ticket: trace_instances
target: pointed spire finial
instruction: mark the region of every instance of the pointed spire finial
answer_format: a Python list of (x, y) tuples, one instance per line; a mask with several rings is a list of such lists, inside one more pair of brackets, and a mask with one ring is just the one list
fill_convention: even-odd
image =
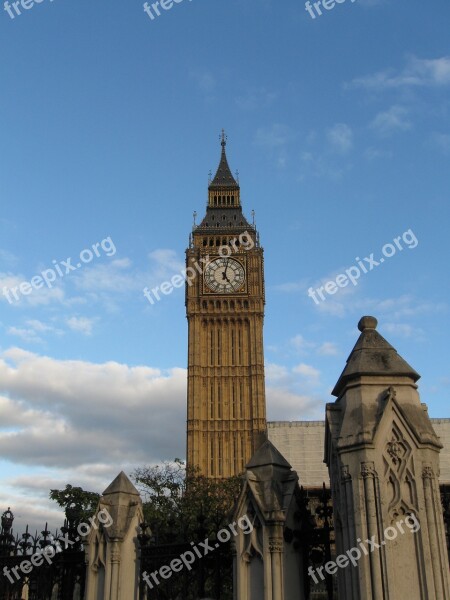
[(221, 145), (224, 150), (227, 142), (227, 137), (224, 129), (222, 129), (221, 138)]
[[(224, 187), (236, 189), (239, 188), (239, 184), (233, 176), (228, 163), (226, 151), (227, 140), (227, 136), (224, 129), (219, 137), (222, 148), (220, 162), (215, 177), (210, 181), (209, 188)], [(239, 202), (235, 205), (238, 206)]]

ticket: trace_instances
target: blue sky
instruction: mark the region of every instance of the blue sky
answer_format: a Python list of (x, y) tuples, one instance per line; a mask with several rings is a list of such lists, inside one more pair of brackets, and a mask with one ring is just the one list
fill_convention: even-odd
[[(266, 301), (265, 345), (269, 419), (276, 420), (321, 419), (332, 389), (356, 340), (358, 319), (365, 313), (377, 316), (380, 331), (421, 375), (420, 392), (432, 417), (447, 417), (450, 388), (448, 356), (449, 294), (448, 244), (450, 157), (450, 54), (448, 32), (450, 6), (443, 0), (432, 2), (348, 0), (313, 20), (301, 0), (185, 0), (151, 21), (140, 2), (45, 0), (13, 19), (0, 11), (0, 42), (3, 59), (0, 68), (0, 291), (25, 281), (69, 257), (76, 263), (81, 252), (108, 238), (114, 243), (114, 255), (101, 252), (91, 262), (11, 304), (0, 295), (0, 506), (15, 506), (19, 522), (60, 518), (46, 498), (49, 488), (71, 483), (101, 491), (120, 469), (184, 455), (185, 379), (187, 336), (183, 288), (151, 307), (142, 294), (143, 287), (161, 284), (182, 269), (194, 209), (201, 217), (206, 205), (208, 172), (216, 169), (220, 157), (219, 132), (227, 129), (229, 165), (239, 171), (244, 210), (249, 218), (253, 208), (265, 251)], [(356, 257), (382, 256), (381, 248), (411, 229), (418, 243), (407, 247), (317, 305), (307, 294), (357, 264)]]

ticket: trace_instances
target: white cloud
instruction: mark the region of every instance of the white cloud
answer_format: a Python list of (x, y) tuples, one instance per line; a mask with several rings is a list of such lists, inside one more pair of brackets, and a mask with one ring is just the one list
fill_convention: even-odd
[(201, 91), (207, 94), (211, 93), (215, 90), (216, 86), (216, 79), (212, 72), (206, 69), (198, 69), (190, 72), (190, 77), (194, 80)]
[(363, 77), (354, 79), (348, 87), (359, 87), (374, 91), (382, 91), (388, 89), (395, 89), (407, 87), (442, 86), (450, 85), (450, 55), (432, 59), (420, 59), (413, 56), (408, 61), (406, 65), (402, 71), (396, 73), (393, 69), (383, 71)]
[(271, 289), (282, 292), (291, 293), (305, 290), (307, 287), (308, 280), (303, 280), (292, 282), (288, 282), (271, 286)]
[[(343, 317), (354, 314), (358, 315), (369, 314), (382, 317), (385, 321), (395, 323), (405, 319), (411, 319), (419, 315), (430, 314), (438, 314), (448, 312), (448, 305), (444, 302), (431, 302), (423, 301), (411, 295), (404, 295), (392, 298), (387, 298), (382, 300), (375, 298), (353, 297), (349, 302), (338, 302), (335, 295), (316, 307), (333, 316)], [(349, 288), (345, 288), (339, 292), (343, 293)]]
[(422, 340), (426, 339), (424, 330), (411, 324), (401, 323), (394, 323), (386, 322), (382, 324), (383, 331), (390, 333), (399, 337), (409, 338), (413, 338), (417, 340)]
[(370, 147), (365, 150), (364, 155), (366, 159), (370, 161), (385, 158), (390, 159), (393, 155), (392, 151), (382, 150), (372, 147)]
[(32, 328), (22, 328), (14, 326), (10, 326), (6, 332), (10, 335), (16, 336), (20, 338), (24, 341), (31, 343), (42, 343), (43, 341), (36, 333), (36, 331)]
[(450, 154), (450, 134), (444, 133), (436, 133), (431, 134), (431, 140), (434, 145), (438, 148), (446, 155)]
[(263, 87), (258, 88), (256, 87), (251, 87), (235, 100), (238, 107), (243, 110), (249, 110), (253, 111), (258, 109), (270, 107), (279, 95), (276, 92), (270, 91)]
[(271, 363), (267, 363), (265, 366), (265, 373), (266, 381), (270, 382), (274, 382), (287, 379), (289, 373), (287, 367)]
[[(28, 521), (34, 527), (41, 527), (47, 518), (54, 526), (61, 525), (61, 511), (47, 499), (49, 488), (63, 488), (66, 483), (101, 492), (122, 468), (129, 473), (138, 465), (150, 464), (185, 454), (185, 422), (186, 370), (178, 368), (163, 371), (149, 367), (127, 365), (114, 362), (99, 364), (73, 360), (58, 360), (18, 348), (11, 348), (0, 355), (0, 456), (16, 470), (24, 469), (31, 475), (5, 474), (0, 482), (0, 504), (21, 507), (17, 517), (17, 528)], [(308, 364), (292, 370), (282, 365), (270, 364), (266, 366), (268, 415), (270, 419), (320, 418), (323, 412), (323, 401), (317, 396), (295, 391), (296, 375), (301, 375), (302, 384), (316, 383), (319, 372)]]
[(351, 128), (347, 125), (343, 123), (338, 123), (328, 130), (327, 135), (328, 140), (334, 150), (342, 154), (346, 153), (352, 148), (353, 144), (353, 133)]
[(386, 111), (378, 113), (372, 122), (370, 126), (380, 134), (380, 135), (385, 136), (389, 135), (397, 131), (406, 131), (411, 129), (412, 125), (408, 118), (409, 111), (404, 107), (398, 105), (394, 105)]
[(184, 409), (186, 390), (186, 370), (175, 368), (165, 372), (147, 367), (133, 367), (113, 362), (98, 364), (81, 361), (62, 361), (14, 348), (0, 354), (0, 394), (9, 399), (9, 409), (15, 411), (16, 417), (24, 424), (14, 430), (0, 430), (0, 455), (5, 459), (24, 464), (56, 468), (86, 465), (93, 463), (120, 464), (125, 456), (130, 463), (183, 455)]
[(331, 342), (323, 342), (325, 343), (321, 344), (317, 350), (318, 355), (329, 356), (335, 356), (339, 354), (338, 348), (337, 345)]
[(42, 343), (43, 341), (41, 335), (44, 334), (63, 335), (64, 331), (60, 329), (36, 319), (30, 319), (25, 321), (26, 327), (20, 327), (12, 326), (8, 328), (7, 333), (19, 337), (23, 340), (32, 343)]
[(31, 320), (27, 320), (26, 323), (36, 331), (43, 332), (50, 332), (55, 330), (55, 328), (35, 319)]
[(0, 249), (0, 262), (9, 267), (13, 267), (17, 264), (19, 260), (17, 256), (10, 252), (4, 249)]
[(97, 320), (96, 318), (78, 317), (72, 317), (67, 320), (67, 324), (72, 331), (76, 331), (88, 336), (92, 334), (92, 330), (94, 325)]
[[(28, 295), (21, 295), (20, 290), (16, 290), (17, 300), (15, 295), (11, 290), (14, 288), (19, 288), (20, 284), (24, 282), (30, 281), (30, 279), (18, 274), (0, 272), (0, 291), (1, 289), (0, 299), (11, 306), (21, 308), (31, 306), (48, 305), (52, 303), (63, 304), (65, 300), (65, 294), (59, 281), (57, 287), (49, 288), (45, 286), (39, 289), (35, 289)], [(9, 294), (5, 294), (5, 288), (9, 289)]]
[(269, 127), (262, 127), (257, 130), (255, 136), (255, 144), (273, 149), (285, 146), (294, 137), (289, 127), (283, 124), (276, 123)]
[(305, 339), (303, 335), (299, 334), (295, 335), (292, 339), (291, 337), (290, 343), (296, 350), (301, 352), (305, 351), (314, 347), (314, 343), (310, 342)]
[(318, 383), (320, 376), (320, 371), (312, 366), (302, 363), (301, 363), (293, 368), (293, 372), (300, 375), (311, 382)]
[(269, 421), (295, 421), (309, 419), (323, 419), (325, 401), (317, 397), (299, 394), (288, 390), (272, 387), (268, 387), (266, 392), (267, 398), (267, 417)]
[(117, 259), (105, 264), (98, 264), (77, 274), (73, 278), (78, 289), (85, 291), (99, 297), (103, 294), (110, 298), (112, 292), (118, 296), (140, 293), (145, 286), (154, 286), (159, 285), (164, 281), (170, 279), (184, 268), (184, 262), (179, 259), (175, 251), (170, 249), (156, 249), (148, 254), (149, 266), (147, 270), (141, 271), (134, 269), (129, 259)]
[(303, 151), (300, 156), (300, 172), (298, 177), (301, 182), (308, 177), (313, 177), (321, 179), (325, 177), (335, 181), (340, 181), (346, 171), (351, 168), (351, 165), (337, 166), (333, 165), (328, 159), (324, 158), (324, 154), (321, 150), (315, 154), (309, 151)]

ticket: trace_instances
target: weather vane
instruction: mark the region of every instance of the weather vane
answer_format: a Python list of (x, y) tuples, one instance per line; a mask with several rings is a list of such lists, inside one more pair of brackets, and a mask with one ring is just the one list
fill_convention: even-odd
[(224, 129), (222, 129), (222, 132), (220, 137), (221, 141), (222, 148), (223, 147), (225, 147), (227, 142), (227, 136)]

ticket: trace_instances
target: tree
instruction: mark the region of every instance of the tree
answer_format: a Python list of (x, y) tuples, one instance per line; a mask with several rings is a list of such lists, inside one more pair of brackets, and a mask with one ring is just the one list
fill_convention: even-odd
[(207, 538), (215, 552), (209, 552), (196, 561), (189, 573), (185, 570), (167, 581), (161, 582), (158, 588), (161, 598), (183, 598), (187, 600), (209, 597), (219, 598), (229, 600), (233, 597), (232, 586), (233, 561), (230, 541), (218, 543), (217, 534), (231, 524), (232, 510), (242, 485), (241, 479), (237, 477), (216, 481), (201, 475), (198, 470), (189, 468), (179, 459), (156, 466), (147, 466), (136, 469), (131, 475), (144, 497), (144, 516), (150, 532), (144, 527), (145, 537), (141, 555), (143, 569), (149, 573), (159, 569), (182, 552), (192, 552), (194, 547), (201, 547)]
[(186, 467), (184, 462), (177, 458), (172, 462), (165, 462), (161, 465), (137, 468), (131, 475), (144, 497), (144, 514), (157, 543), (171, 542), (177, 540), (196, 539), (201, 529), (205, 537), (216, 532), (224, 525), (228, 524), (230, 512), (241, 489), (241, 479), (237, 477), (216, 481), (203, 476), (195, 469)]
[(98, 505), (100, 496), (98, 493), (86, 491), (79, 487), (74, 487), (69, 484), (67, 484), (64, 490), (51, 489), (49, 495), (50, 499), (56, 501), (59, 506), (65, 509), (67, 518), (76, 521), (76, 523), (87, 522), (89, 518), (93, 515)]

